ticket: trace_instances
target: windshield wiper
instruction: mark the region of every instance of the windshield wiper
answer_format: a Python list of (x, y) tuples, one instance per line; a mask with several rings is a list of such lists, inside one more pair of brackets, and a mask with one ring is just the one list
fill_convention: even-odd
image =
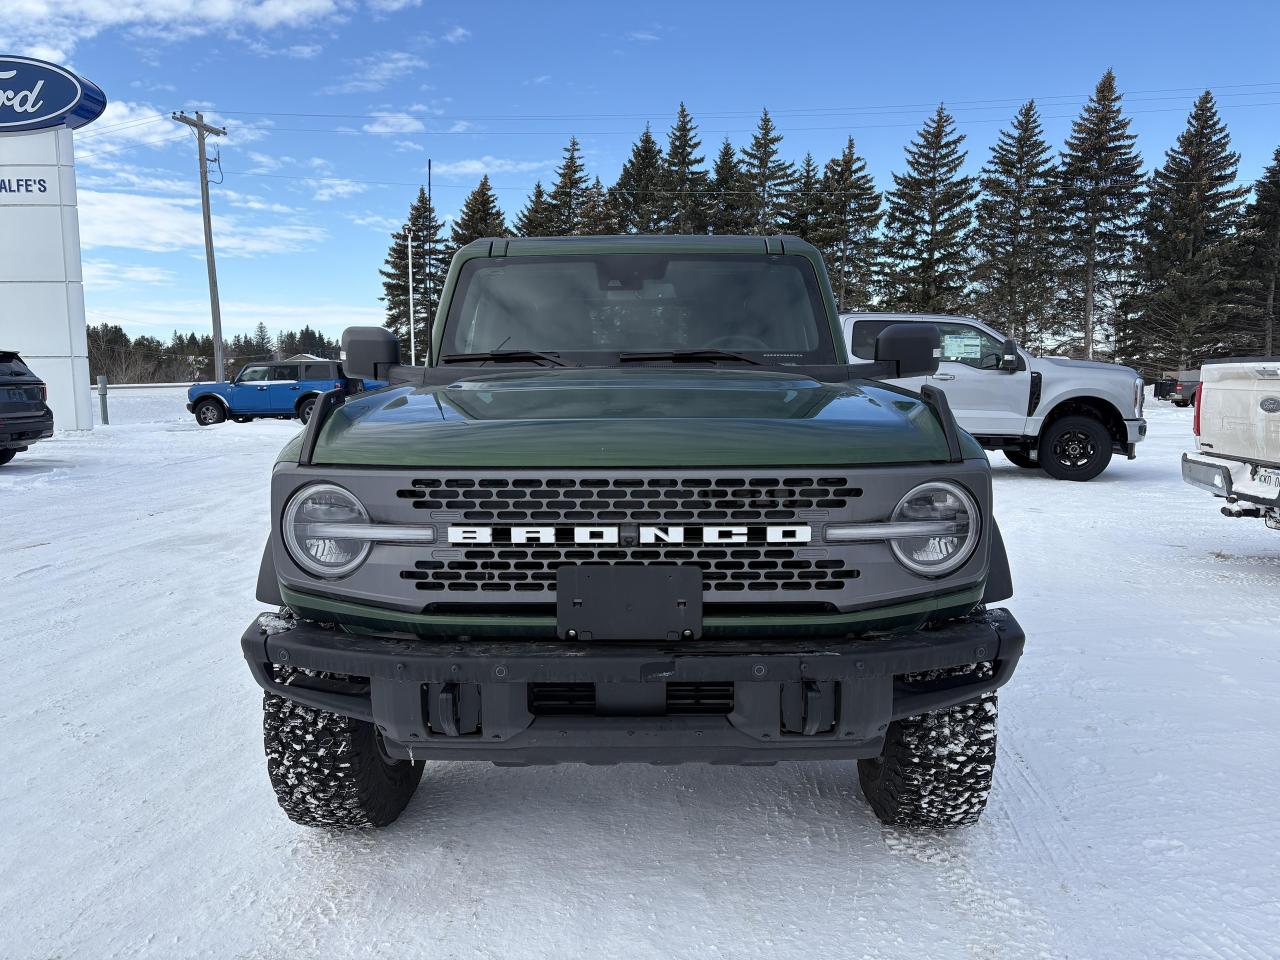
[(733, 352), (709, 348), (697, 349), (654, 351), (643, 352), (639, 351), (618, 353), (618, 363), (659, 361), (666, 360), (674, 362), (713, 362), (727, 360), (754, 365), (759, 365), (761, 361)]
[(476, 362), (533, 362), (551, 366), (565, 366), (564, 361), (552, 354), (531, 350), (497, 350), (486, 352), (445, 354), (440, 359), (441, 364)]

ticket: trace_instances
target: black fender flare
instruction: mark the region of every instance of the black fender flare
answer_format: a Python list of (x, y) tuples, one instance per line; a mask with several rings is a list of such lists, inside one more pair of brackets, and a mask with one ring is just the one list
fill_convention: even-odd
[(218, 401), (223, 407), (226, 412), (230, 415), (231, 409), (227, 400), (219, 394), (212, 392), (207, 392), (199, 395), (190, 401), (192, 408), (201, 402), (206, 399), (213, 399)]
[(257, 580), (256, 589), (256, 599), (263, 603), (276, 606), (284, 606), (275, 569), (271, 541), (269, 537), (264, 549)]
[(983, 605), (1010, 599), (1014, 593), (1011, 573), (1005, 546), (997, 523), (993, 517), (991, 521), (991, 539), (989, 557), (988, 575), (982, 599)]

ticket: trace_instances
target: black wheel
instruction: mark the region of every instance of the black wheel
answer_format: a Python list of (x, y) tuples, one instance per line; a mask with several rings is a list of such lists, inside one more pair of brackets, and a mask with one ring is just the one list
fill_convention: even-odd
[(1172, 401), (1174, 405), (1180, 408), (1185, 408), (1190, 405), (1190, 401), (1182, 400), (1175, 400)]
[(277, 696), (264, 693), (264, 739), (268, 773), (280, 807), (293, 822), (306, 826), (348, 828), (385, 826), (394, 821), (408, 804), (421, 778), (423, 765), (388, 757), (373, 724), (305, 706)]
[(1003, 452), (1006, 458), (1013, 464), (1018, 467), (1026, 469), (1038, 469), (1040, 465), (1039, 461), (1029, 453), (1025, 451), (1005, 449)]
[(221, 403), (212, 399), (205, 399), (198, 402), (193, 409), (193, 414), (198, 424), (202, 426), (209, 426), (219, 424), (226, 420), (226, 411)]
[(1112, 458), (1112, 438), (1104, 425), (1093, 417), (1074, 415), (1056, 420), (1042, 432), (1039, 448), (1039, 465), (1058, 480), (1087, 481), (1097, 477), (1106, 467)]
[(0, 467), (10, 462), (16, 455), (17, 451), (12, 449), (0, 449)]
[(316, 397), (311, 397), (303, 401), (298, 407), (298, 417), (303, 424), (308, 423), (316, 403)]
[[(984, 810), (992, 783), (996, 753), (997, 694), (990, 693), (973, 702), (892, 722), (887, 732), (882, 756), (857, 762), (861, 790), (878, 819), (889, 825), (934, 828), (950, 828), (976, 823)], [(961, 670), (990, 672), (990, 664), (976, 664)], [(918, 676), (929, 680), (954, 671), (937, 671)]]
[(243, 424), (251, 422), (253, 418), (246, 416), (235, 416), (231, 418), (234, 422)]

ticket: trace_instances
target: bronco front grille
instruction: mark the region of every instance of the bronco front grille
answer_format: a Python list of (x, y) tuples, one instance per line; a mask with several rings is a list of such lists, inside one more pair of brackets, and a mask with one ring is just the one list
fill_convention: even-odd
[[(577, 476), (567, 474), (415, 478), (398, 486), (394, 495), (414, 511), (414, 521), (453, 524), (580, 526), (598, 524), (813, 524), (850, 515), (864, 490), (846, 476), (773, 474)], [(563, 543), (444, 545), (428, 550), (399, 576), (434, 599), (452, 595), (507, 594), (512, 601), (539, 602), (554, 597), (557, 568), (569, 564), (694, 564), (703, 571), (703, 591), (709, 597), (753, 599), (842, 591), (861, 571), (821, 544), (752, 542), (732, 544), (666, 543), (638, 546)]]
[(421, 478), (396, 491), (396, 497), (411, 502), (415, 510), (444, 512), (461, 521), (480, 523), (562, 523), (663, 522), (667, 523), (784, 522), (797, 519), (800, 510), (841, 511), (863, 492), (842, 476), (765, 477), (633, 477), (615, 478), (563, 477)]

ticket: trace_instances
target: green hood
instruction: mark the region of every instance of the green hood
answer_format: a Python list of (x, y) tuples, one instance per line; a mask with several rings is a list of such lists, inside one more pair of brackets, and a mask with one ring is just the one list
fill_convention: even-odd
[[(525, 369), (464, 376), (447, 386), (390, 388), (348, 401), (331, 415), (318, 437), (313, 464), (366, 466), (521, 468), (839, 465), (919, 462), (947, 459), (946, 439), (934, 414), (916, 396), (871, 381), (835, 386), (785, 372), (698, 368), (694, 370), (649, 367), (634, 369)], [(965, 436), (965, 457), (981, 456), (981, 451)], [(296, 459), (296, 443), (284, 455)]]

